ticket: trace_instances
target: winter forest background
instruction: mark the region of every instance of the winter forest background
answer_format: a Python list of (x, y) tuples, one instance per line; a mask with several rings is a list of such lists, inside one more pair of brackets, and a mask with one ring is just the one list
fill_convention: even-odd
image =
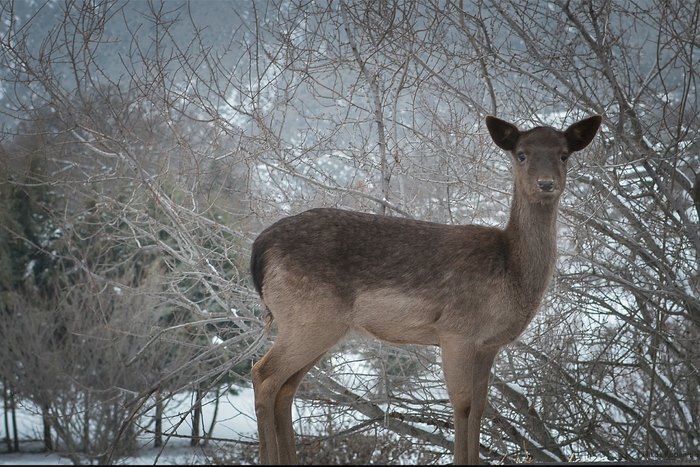
[[(449, 223), (482, 223), (503, 227), (509, 213), (510, 161), (489, 139), (483, 118), (491, 113), (526, 128), (547, 123), (560, 128), (598, 112), (606, 119), (592, 146), (572, 158), (568, 187), (562, 198), (558, 267), (542, 310), (519, 341), (500, 352), (494, 368), (481, 440), (483, 461), (651, 460), (700, 460), (700, 123), (697, 86), (700, 73), (700, 3), (682, 0), (356, 1), (271, 0), (255, 1), (0, 0), (0, 380), (3, 390), (2, 451), (18, 450), (37, 432), (44, 448), (65, 454), (74, 462), (114, 462), (144, 444), (166, 446), (176, 424), (215, 462), (257, 462), (255, 438), (217, 438), (212, 421), (202, 419), (203, 407), (220, 409), (232, 394), (250, 391), (249, 367), (269, 346), (248, 269), (250, 244), (258, 232), (280, 217), (320, 205)], [(298, 393), (295, 424), (303, 463), (437, 463), (451, 460), (452, 422), (436, 349), (416, 346), (396, 347), (360, 338), (347, 342), (307, 376)], [(19, 412), (33, 411), (41, 425), (33, 434), (13, 428)], [(174, 416), (170, 406), (183, 399), (190, 402)]]

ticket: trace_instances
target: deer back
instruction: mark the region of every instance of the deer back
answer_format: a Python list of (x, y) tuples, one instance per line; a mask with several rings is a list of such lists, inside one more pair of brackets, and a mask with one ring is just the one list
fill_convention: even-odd
[(391, 289), (415, 294), (423, 290), (427, 293), (436, 294), (452, 285), (462, 288), (469, 282), (494, 280), (504, 275), (508, 256), (507, 245), (500, 230), (476, 225), (459, 225), (455, 226), (328, 208), (318, 208), (282, 219), (262, 232), (254, 242), (251, 264), (255, 286), (259, 293), (264, 294), (263, 281), (266, 266), (272, 263), (296, 274), (307, 276), (319, 284), (332, 284), (337, 294), (345, 300), (352, 301), (359, 292), (375, 289)]

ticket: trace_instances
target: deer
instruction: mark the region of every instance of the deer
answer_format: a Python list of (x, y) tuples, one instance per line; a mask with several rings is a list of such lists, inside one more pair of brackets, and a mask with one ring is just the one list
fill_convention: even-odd
[(472, 224), (454, 225), (332, 208), (316, 208), (282, 218), (262, 231), (252, 243), (250, 267), (253, 283), (266, 312), (265, 333), (275, 322), (278, 332), (270, 349), (251, 367), (261, 462), (265, 464), (297, 464), (292, 414), (293, 399), (304, 376), (336, 343), (351, 333), (365, 334), (393, 344), (415, 344), (439, 347), (444, 381), (453, 413), (454, 440), (453, 459), (455, 464), (479, 464), (481, 419), (486, 407), (489, 378), (496, 354), (502, 347), (515, 341), (525, 330), (539, 308), (552, 277), (557, 256), (557, 214), (567, 175), (567, 162), (571, 154), (588, 147), (601, 125), (601, 114), (578, 121), (562, 131), (549, 126), (538, 126), (522, 132), (517, 126), (489, 114), (484, 119), (492, 141), (512, 158), (513, 186), (509, 218), (504, 228)]

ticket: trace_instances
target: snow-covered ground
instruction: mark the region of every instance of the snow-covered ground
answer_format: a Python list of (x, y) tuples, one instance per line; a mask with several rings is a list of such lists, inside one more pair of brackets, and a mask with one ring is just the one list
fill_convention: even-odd
[[(195, 465), (212, 464), (200, 448), (193, 448), (188, 446), (188, 442), (172, 441), (162, 450), (151, 447), (144, 447), (135, 455), (115, 461), (114, 465)], [(22, 453), (0, 454), (0, 465), (74, 465), (68, 457), (53, 453), (20, 452)]]
[[(226, 395), (221, 397), (215, 424), (212, 434), (213, 439), (206, 448), (189, 446), (190, 438), (171, 438), (165, 442), (165, 448), (154, 448), (152, 434), (141, 439), (142, 447), (134, 455), (124, 458), (115, 459), (114, 463), (122, 465), (195, 465), (212, 464), (212, 458), (226, 459), (226, 463), (236, 463), (235, 459), (230, 459), (231, 451), (230, 446), (237, 445), (222, 440), (257, 442), (257, 430), (254, 415), (254, 406), (252, 388), (240, 389), (238, 395)], [(37, 452), (41, 449), (41, 441), (26, 442), (27, 439), (37, 440), (41, 439), (42, 426), (40, 418), (32, 407), (22, 406), (17, 410), (18, 422), (18, 431), (20, 435), (22, 453), (0, 453), (0, 465), (72, 465), (71, 460), (67, 456), (56, 453)], [(175, 430), (175, 434), (186, 436), (191, 435), (191, 426), (190, 417), (185, 415), (190, 406), (191, 396), (182, 396), (167, 406), (163, 424), (163, 432), (173, 432), (172, 427), (184, 418), (184, 422)], [(203, 406), (203, 426), (208, 430), (213, 416), (214, 404), (207, 400)], [(0, 440), (6, 437), (4, 426), (0, 426)]]

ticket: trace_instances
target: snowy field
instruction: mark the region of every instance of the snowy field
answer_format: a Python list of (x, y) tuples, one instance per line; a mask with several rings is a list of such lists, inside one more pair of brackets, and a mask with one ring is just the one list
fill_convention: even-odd
[[(254, 415), (253, 393), (251, 388), (240, 389), (238, 395), (222, 396), (212, 435), (212, 439), (206, 448), (189, 446), (190, 439), (173, 437), (168, 440), (164, 434), (165, 448), (154, 448), (152, 435), (144, 435), (140, 440), (142, 446), (135, 455), (114, 460), (114, 465), (201, 465), (212, 464), (215, 459), (226, 459), (226, 463), (236, 463), (235, 459), (230, 458), (231, 446), (236, 445), (223, 440), (239, 441), (257, 443), (257, 430)], [(0, 465), (73, 465), (67, 456), (56, 453), (35, 452), (41, 450), (41, 442), (28, 440), (40, 440), (42, 431), (41, 419), (32, 407), (20, 406), (18, 410), (18, 431), (20, 435), (22, 453), (0, 453)], [(191, 417), (186, 414), (191, 404), (191, 397), (182, 397), (167, 406), (163, 424), (164, 433), (170, 433), (174, 425), (185, 419), (174, 433), (188, 437), (191, 433)], [(213, 416), (214, 404), (207, 400), (203, 406), (203, 426), (208, 430)], [(0, 439), (4, 439), (6, 435), (4, 425), (0, 429)]]

